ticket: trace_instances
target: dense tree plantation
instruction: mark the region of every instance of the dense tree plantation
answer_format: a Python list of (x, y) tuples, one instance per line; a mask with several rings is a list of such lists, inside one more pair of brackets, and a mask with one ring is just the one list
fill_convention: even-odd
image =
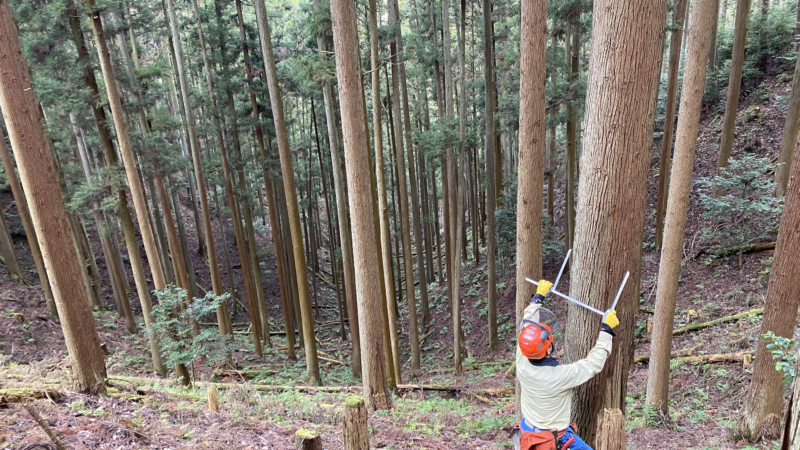
[(797, 0), (0, 0), (0, 354), (0, 448), (485, 449), (800, 449), (799, 314), (800, 300), (800, 111), (800, 7)]

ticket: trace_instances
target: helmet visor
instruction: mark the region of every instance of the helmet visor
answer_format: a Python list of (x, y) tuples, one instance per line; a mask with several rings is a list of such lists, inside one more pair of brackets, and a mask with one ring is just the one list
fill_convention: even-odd
[(531, 324), (545, 325), (549, 330), (551, 334), (556, 332), (558, 326), (558, 322), (554, 313), (550, 310), (546, 308), (540, 307), (532, 314), (524, 317), (520, 325), (519, 332), (521, 332), (524, 327)]

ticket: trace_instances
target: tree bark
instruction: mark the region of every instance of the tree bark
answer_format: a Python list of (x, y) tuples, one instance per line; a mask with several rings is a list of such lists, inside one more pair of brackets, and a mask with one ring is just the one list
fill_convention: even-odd
[(368, 415), (364, 403), (360, 396), (352, 395), (346, 399), (343, 423), (343, 431), (342, 435), (344, 442), (344, 446), (345, 450), (366, 450), (370, 449), (369, 442)]
[(365, 105), (361, 83), (361, 71), (359, 66), (358, 37), (354, 3), (346, 0), (332, 0), (331, 5), (334, 44), (341, 110), (350, 208), (353, 220), (353, 247), (359, 321), (362, 347), (363, 397), (367, 398), (371, 409), (387, 409), (391, 407), (391, 397), (387, 391), (386, 370), (384, 365), (383, 332), (380, 313), (381, 283), (377, 257), (371, 182), (365, 175), (369, 173), (370, 158), (364, 126), (366, 119)]
[(797, 143), (798, 131), (800, 127), (800, 58), (798, 56), (794, 72), (792, 88), (789, 105), (787, 110), (775, 178), (775, 196), (781, 198), (786, 196), (789, 177)]
[[(604, 44), (594, 46), (589, 60), (584, 139), (580, 173), (585, 174), (579, 187), (574, 252), (571, 268), (571, 296), (602, 310), (610, 306), (626, 271), (631, 271), (631, 277), (617, 307), (621, 324), (612, 353), (608, 359), (604, 371), (575, 390), (573, 400), (573, 419), (585, 435), (584, 439), (590, 444), (595, 441), (597, 415), (601, 408), (623, 408), (625, 404), (627, 375), (632, 356), (634, 323), (638, 310), (638, 293), (648, 174), (651, 152), (654, 109), (666, 11), (666, 0), (637, 0), (623, 4), (610, 0), (599, 0), (594, 3), (592, 42)], [(597, 314), (571, 303), (565, 328), (566, 360), (572, 362), (583, 358), (595, 344), (601, 323)]]
[[(336, 124), (333, 90), (330, 82), (324, 81), (322, 86), (326, 117), (326, 122), (329, 136), (332, 168), (336, 198), (337, 213), (339, 224), (340, 248), (341, 246), (345, 297), (349, 321), (352, 353), (351, 358), (351, 370), (354, 377), (361, 377), (361, 352), (356, 294), (355, 277), (353, 261), (352, 238), (349, 214), (347, 210), (347, 195), (345, 186), (346, 180), (343, 172), (339, 133)], [(320, 33), (317, 37), (317, 49), (323, 51), (327, 51), (328, 46)], [(315, 0), (315, 5), (319, 5), (319, 0)]]
[(4, 211), (0, 208), (0, 257), (2, 257), (2, 261), (6, 268), (9, 277), (20, 283), (27, 283), (20, 267), (7, 224)]
[[(577, 113), (573, 102), (569, 101), (566, 106), (567, 122), (566, 126), (567, 142), (567, 152), (565, 200), (566, 205), (565, 220), (565, 246), (567, 250), (574, 249), (575, 233), (575, 205), (574, 201), (575, 195), (575, 176), (577, 160)], [(570, 72), (568, 77), (570, 81), (571, 89), (574, 90), (579, 70), (579, 50), (581, 37), (579, 20), (573, 19), (567, 23), (568, 34), (565, 40), (566, 52), (570, 66)]]
[(6, 62), (0, 76), (0, 104), (11, 142), (16, 154), (22, 184), (29, 198), (37, 200), (29, 202), (31, 218), (37, 230), (42, 230), (39, 239), (44, 261), (50, 280), (68, 352), (72, 361), (71, 367), (76, 390), (88, 393), (105, 393), (106, 370), (97, 332), (86, 291), (82, 283), (81, 262), (73, 241), (49, 142), (45, 135), (26, 63), (23, 58), (21, 46), (9, 4), (6, 0), (1, 0), (0, 5), (0, 59)]
[(669, 174), (674, 126), (678, 73), (680, 62), (682, 41), (688, 0), (678, 0), (674, 7), (672, 23), (675, 28), (671, 31), (669, 61), (669, 67), (665, 116), (664, 131), (662, 136), (657, 198), (655, 245), (656, 250), (661, 249), (663, 238), (663, 219), (667, 205), (669, 182)]
[[(759, 335), (772, 331), (776, 336), (791, 337), (794, 330), (800, 299), (800, 266), (796, 263), (800, 255), (800, 164), (796, 153), (792, 168), (779, 230), (774, 259), (770, 275), (764, 310), (764, 315)], [(771, 414), (780, 415), (783, 400), (782, 377), (781, 372), (776, 371), (771, 353), (766, 347), (766, 342), (760, 339), (754, 360), (753, 372), (745, 406), (745, 414), (738, 427), (743, 437), (749, 440), (754, 440), (760, 437), (764, 423)], [(774, 439), (776, 436), (763, 436), (767, 439)]]
[(625, 417), (620, 409), (614, 409), (610, 410), (606, 409), (598, 415), (597, 445), (596, 450), (626, 450)]
[[(715, 0), (694, 0), (687, 44), (687, 52), (673, 164), (672, 178), (669, 183), (669, 200), (666, 206), (665, 232), (664, 247), (661, 252), (652, 341), (646, 401), (650, 405), (666, 414), (668, 410), (669, 379), (675, 309), (681, 266), (688, 207), (692, 184), (692, 177), (707, 66), (706, 62), (711, 40), (711, 27), (716, 14)], [(663, 171), (659, 178), (667, 175)]]
[(265, 69), (265, 77), (268, 85), (277, 139), (289, 218), (289, 225), (294, 253), (299, 298), (302, 320), (302, 329), (304, 340), (308, 378), (310, 383), (321, 384), (318, 362), (313, 320), (310, 300), (305, 258), (303, 254), (303, 246), (298, 206), (295, 188), (294, 173), (292, 167), (291, 151), (283, 111), (283, 102), (280, 91), (271, 40), (271, 33), (263, 0), (255, 0), (255, 6)]
[[(736, 119), (741, 88), (743, 64), (748, 31), (748, 18), (753, 0), (737, 0), (737, 7), (734, 32), (734, 38), (726, 106), (721, 135), (717, 172), (718, 176), (722, 169), (728, 166), (728, 161), (732, 153)], [(724, 191), (717, 189), (715, 196), (724, 196)]]
[(488, 279), (487, 286), (488, 317), (489, 327), (489, 344), (490, 352), (494, 352), (498, 349), (499, 343), (497, 325), (497, 301), (496, 246), (495, 213), (497, 196), (495, 178), (495, 148), (494, 89), (494, 60), (492, 43), (493, 39), (491, 13), (491, 0), (483, 0), (484, 55), (485, 107), (484, 115), (486, 132), (485, 137), (486, 215), (486, 251)]

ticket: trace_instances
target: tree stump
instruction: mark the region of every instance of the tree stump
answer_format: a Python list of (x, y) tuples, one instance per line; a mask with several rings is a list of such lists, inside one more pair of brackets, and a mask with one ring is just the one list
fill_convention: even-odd
[(597, 441), (596, 450), (626, 450), (626, 438), (624, 424), (624, 417), (622, 413), (619, 409), (604, 409), (599, 415), (598, 420)]
[(345, 450), (369, 450), (369, 433), (368, 428), (367, 413), (364, 402), (360, 396), (352, 395), (346, 400), (343, 424), (343, 437)]
[(295, 446), (296, 450), (322, 450), (322, 442), (319, 434), (311, 430), (300, 428), (295, 434)]
[(209, 383), (207, 388), (208, 402), (208, 409), (212, 411), (219, 411), (220, 408), (219, 403), (219, 398), (218, 391), (217, 387), (210, 383)]

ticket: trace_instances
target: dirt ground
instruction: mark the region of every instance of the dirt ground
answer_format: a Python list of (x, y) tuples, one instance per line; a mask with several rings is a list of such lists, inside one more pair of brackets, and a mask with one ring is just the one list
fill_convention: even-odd
[[(0, 205), (6, 212), (21, 262), (33, 286), (13, 282), (0, 265), (0, 389), (27, 387), (57, 390), (62, 398), (37, 400), (31, 404), (69, 448), (80, 449), (294, 449), (294, 432), (302, 427), (320, 432), (326, 449), (343, 449), (341, 434), (342, 406), (347, 395), (360, 392), (360, 382), (349, 373), (349, 341), (341, 339), (335, 292), (322, 278), (309, 275), (316, 282), (317, 326), (324, 385), (339, 387), (337, 392), (304, 392), (300, 390), (259, 391), (255, 386), (304, 384), (304, 354), (300, 347), (297, 361), (288, 360), (281, 349), (286, 347), (284, 335), (272, 336), (273, 346), (261, 360), (253, 352), (246, 329), (247, 315), (239, 309), (234, 319), (240, 351), (235, 353), (233, 367), (208, 367), (199, 362), (190, 368), (197, 381), (240, 382), (221, 392), (221, 412), (208, 411), (204, 386), (183, 390), (166, 385), (142, 386), (121, 377), (157, 377), (151, 366), (146, 335), (126, 335), (123, 321), (116, 313), (109, 285), (102, 289), (106, 310), (95, 311), (96, 326), (108, 352), (106, 360), (111, 389), (108, 397), (88, 397), (69, 390), (69, 364), (59, 324), (48, 315), (10, 192), (0, 192)], [(463, 323), (468, 357), (464, 372), (456, 375), (451, 370), (452, 329), (443, 285), (432, 284), (429, 296), (433, 321), (421, 327), (423, 376), (413, 383), (440, 384), (458, 388), (458, 393), (399, 389), (393, 398), (394, 409), (370, 414), (371, 445), (388, 449), (486, 449), (510, 446), (506, 429), (513, 421), (513, 394), (492, 395), (475, 389), (513, 389), (513, 377), (507, 375), (514, 343), (513, 315), (515, 267), (506, 260), (499, 278), (500, 350), (489, 353), (486, 311), (485, 262), (468, 261), (462, 273)], [(628, 449), (705, 449), (772, 448), (772, 442), (747, 445), (732, 439), (732, 431), (743, 412), (743, 401), (753, 366), (735, 363), (673, 365), (669, 417), (662, 417), (643, 407), (648, 364), (636, 363), (628, 379), (627, 413)], [(693, 191), (686, 230), (684, 260), (675, 327), (716, 319), (763, 306), (772, 252), (745, 254), (740, 267), (738, 257), (713, 259), (698, 236), (709, 225)], [(773, 158), (778, 154), (785, 110), (791, 80), (770, 75), (760, 89), (745, 85), (733, 157), (744, 151)], [(674, 337), (673, 350), (694, 349), (695, 355), (754, 351), (762, 317), (754, 316)], [(652, 163), (641, 280), (641, 312), (637, 321), (635, 355), (649, 354), (647, 323), (653, 311), (659, 255), (649, 244), (653, 243), (658, 157)], [(24, 409), (14, 403), (0, 409), (0, 449), (43, 449), (56, 448)], [(708, 176), (715, 171), (721, 114), (713, 111), (703, 114), (694, 176)], [(257, 236), (266, 268), (264, 284), (272, 330), (282, 330), (274, 258), (268, 234)], [(210, 287), (209, 270), (197, 251), (197, 234), (192, 220), (186, 220), (199, 285)], [(237, 291), (244, 292), (232, 234), (228, 232), (229, 253)], [(563, 254), (545, 255), (545, 278), (554, 279)], [(244, 384), (245, 374), (215, 375), (215, 370), (234, 369), (268, 371)], [(103, 280), (107, 275), (95, 229), (87, 225)], [(409, 362), (407, 321), (400, 321), (402, 361)], [(223, 283), (227, 284), (220, 230), (215, 220)], [(566, 312), (563, 303), (552, 301), (551, 306), (561, 320)], [(131, 295), (135, 315), (141, 317), (138, 299)], [(407, 317), (407, 302), (399, 302), (400, 317)], [(563, 214), (556, 213), (556, 230), (563, 225)], [(403, 381), (409, 383), (408, 364), (404, 364)], [(182, 211), (187, 219), (192, 216), (186, 202)], [(563, 189), (556, 189), (556, 196), (563, 204)], [(324, 260), (329, 256), (325, 248), (320, 250)], [(763, 241), (775, 240), (774, 232)], [(661, 147), (656, 139), (654, 155)]]

